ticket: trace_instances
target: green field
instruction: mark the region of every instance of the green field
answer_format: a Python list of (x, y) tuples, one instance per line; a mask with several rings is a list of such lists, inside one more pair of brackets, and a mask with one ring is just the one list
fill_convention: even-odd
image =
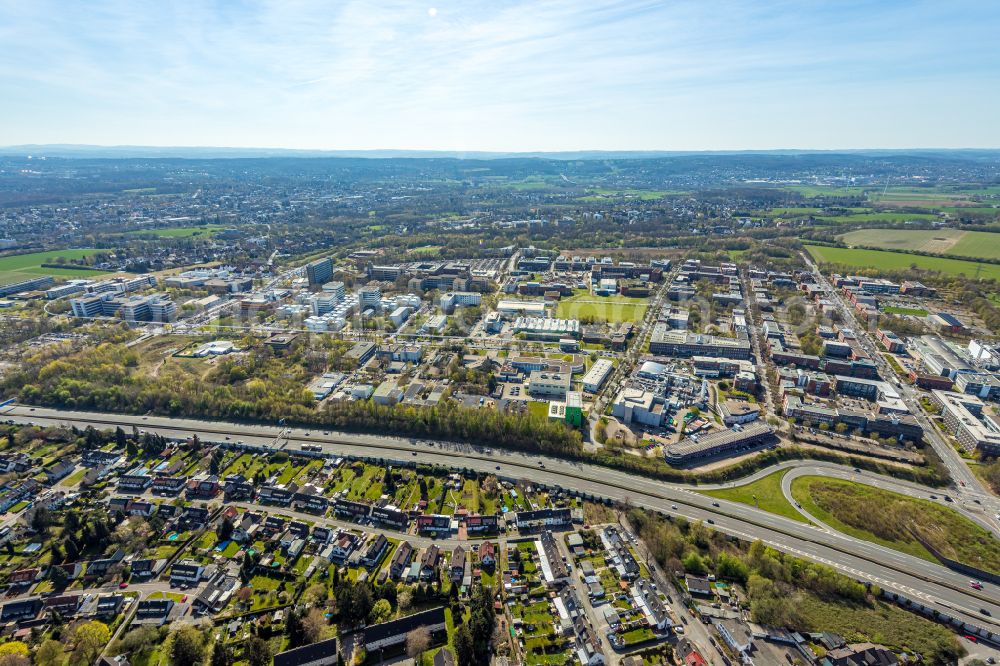
[(872, 211), (874, 212), (854, 213), (845, 215), (829, 216), (819, 216), (814, 219), (837, 223), (878, 222), (936, 221), (941, 219), (938, 215), (929, 213), (912, 213), (882, 212)]
[(782, 493), (781, 482), (788, 470), (771, 474), (748, 484), (716, 490), (704, 490), (700, 492), (711, 497), (747, 504), (778, 515), (802, 522), (808, 522), (804, 516), (795, 509)]
[(75, 259), (81, 259), (101, 251), (92, 249), (68, 249), (61, 250), (15, 255), (0, 257), (0, 285), (29, 279), (40, 276), (49, 275), (60, 277), (78, 277), (83, 278), (105, 274), (104, 271), (86, 269), (50, 268), (43, 268), (42, 263), (55, 263), (60, 256), (68, 260)]
[(558, 305), (556, 317), (564, 319), (586, 319), (603, 320), (611, 323), (628, 321), (635, 322), (642, 320), (647, 308), (647, 299), (621, 296), (597, 296), (585, 291), (581, 291), (571, 297), (561, 299)]
[(991, 533), (955, 511), (930, 500), (920, 499), (848, 481), (813, 476), (795, 479), (792, 484), (793, 497), (811, 514), (831, 527), (846, 534), (932, 561), (937, 561), (912, 533), (917, 530), (946, 556), (969, 565), (994, 572), (1000, 572), (1000, 543)]
[(868, 268), (875, 267), (891, 270), (905, 270), (915, 266), (920, 269), (940, 272), (949, 275), (963, 274), (967, 277), (973, 278), (977, 276), (986, 279), (1000, 279), (1000, 265), (992, 264), (985, 264), (942, 257), (932, 257), (874, 250), (807, 245), (806, 248), (816, 261), (842, 265), (852, 268)]
[(597, 202), (616, 197), (627, 197), (647, 201), (657, 200), (669, 195), (680, 195), (684, 194), (683, 192), (671, 191), (663, 191), (628, 189), (620, 190), (605, 188), (596, 188), (588, 191), (591, 193), (578, 199), (584, 201)]
[(912, 308), (890, 306), (882, 308), (882, 311), (889, 314), (908, 315), (919, 317), (924, 317), (929, 314), (927, 310)]
[(128, 232), (129, 235), (152, 235), (163, 238), (186, 238), (200, 236), (211, 236), (224, 228), (218, 225), (202, 225), (204, 226), (159, 228), (153, 229), (136, 230)]
[(865, 246), (892, 249), (913, 250), (938, 254), (985, 258), (1000, 258), (1000, 233), (996, 233), (950, 229), (928, 230), (888, 229), (866, 229), (846, 233), (839, 237), (844, 243), (855, 246)]
[(863, 187), (844, 187), (817, 185), (789, 185), (780, 187), (781, 189), (797, 193), (806, 198), (833, 197), (848, 197), (863, 196), (867, 189)]

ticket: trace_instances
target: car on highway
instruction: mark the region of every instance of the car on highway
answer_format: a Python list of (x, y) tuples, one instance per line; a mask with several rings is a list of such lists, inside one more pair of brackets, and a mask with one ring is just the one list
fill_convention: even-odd
[(500, 470), (501, 469), (500, 465), (496, 465), (495, 468), (496, 470)]
[(720, 505), (718, 502), (712, 502), (712, 506), (717, 508), (721, 506)]
[(991, 616), (991, 612), (987, 609), (985, 608), (981, 608), (980, 611), (983, 615), (990, 616)]
[(970, 586), (972, 589), (981, 590), (983, 589), (983, 585), (981, 582), (976, 580), (972, 580), (971, 582), (970, 580)]
[(119, 589), (124, 589), (128, 588), (129, 584), (128, 582), (123, 582), (118, 585)]
[(715, 525), (713, 524), (715, 524), (713, 519), (708, 519), (707, 522), (709, 524)]
[(676, 510), (678, 509), (677, 505), (673, 504), (675, 505), (671, 505), (671, 509)]

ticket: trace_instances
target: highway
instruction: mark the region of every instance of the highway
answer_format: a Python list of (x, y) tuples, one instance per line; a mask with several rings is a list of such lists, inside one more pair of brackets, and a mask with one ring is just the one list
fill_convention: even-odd
[[(970, 590), (969, 577), (924, 560), (844, 535), (766, 512), (740, 503), (713, 500), (686, 487), (591, 465), (540, 456), (458, 444), (382, 436), (198, 420), (67, 411), (13, 405), (2, 409), (2, 419), (23, 423), (101, 428), (133, 427), (175, 438), (197, 435), (205, 442), (225, 442), (269, 449), (301, 450), (304, 444), (321, 446), (324, 454), (426, 463), (494, 473), (504, 478), (554, 486), (694, 520), (711, 521), (715, 529), (748, 540), (759, 539), (780, 550), (826, 564), (859, 580), (868, 581), (947, 614), (1000, 634), (1000, 588), (989, 584), (982, 591)], [(866, 482), (898, 489), (902, 482), (872, 475), (863, 475)], [(809, 472), (830, 475), (829, 467), (815, 463), (801, 463)]]

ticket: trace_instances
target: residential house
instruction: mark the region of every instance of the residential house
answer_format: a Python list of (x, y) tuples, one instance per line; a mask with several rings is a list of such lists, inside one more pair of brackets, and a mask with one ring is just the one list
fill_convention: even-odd
[(466, 554), (465, 549), (461, 546), (456, 546), (452, 552), (449, 567), (449, 578), (453, 583), (457, 584), (461, 582), (464, 575), (466, 563)]
[(69, 476), (74, 470), (76, 466), (73, 462), (66, 460), (61, 460), (44, 471), (46, 481), (49, 485), (53, 485), (63, 479)]
[(218, 573), (199, 594), (194, 601), (194, 607), (203, 609), (207, 612), (217, 613), (224, 609), (240, 586), (240, 581), (237, 577), (230, 575), (223, 571)]
[(232, 475), (226, 477), (223, 487), (225, 498), (230, 501), (248, 500), (252, 498), (254, 493), (254, 488), (252, 482), (241, 475)]
[(496, 548), (492, 541), (485, 541), (480, 545), (478, 553), (481, 564), (485, 568), (493, 568), (496, 564)]
[(466, 517), (464, 522), (468, 534), (494, 534), (499, 532), (499, 519), (497, 515), (471, 515)]
[(365, 503), (352, 501), (340, 498), (337, 498), (334, 504), (334, 511), (336, 516), (347, 520), (356, 521), (369, 516), (371, 511), (371, 506)]
[(136, 610), (131, 625), (144, 625), (161, 626), (166, 623), (179, 612), (176, 608), (176, 602), (171, 599), (145, 599), (138, 602)]
[(39, 598), (33, 598), (8, 602), (0, 607), (0, 623), (15, 622), (21, 622), (35, 619), (41, 611), (43, 606), (43, 601)]
[(146, 580), (158, 576), (162, 571), (166, 564), (166, 559), (135, 559), (130, 564), (130, 572), (132, 580)]
[(422, 534), (431, 533), (451, 533), (451, 517), (447, 515), (425, 514), (417, 517), (417, 531)]
[(437, 545), (431, 544), (424, 552), (421, 558), (420, 567), (419, 578), (424, 581), (432, 579), (436, 576), (438, 560), (440, 556), (440, 551)]
[(402, 577), (409, 565), (413, 555), (413, 547), (406, 541), (402, 541), (396, 549), (390, 562), (389, 569), (389, 574), (392, 579), (397, 580)]
[(178, 494), (184, 489), (188, 482), (187, 476), (156, 476), (152, 482), (152, 493), (159, 495), (166, 495), (173, 496)]
[(391, 528), (400, 531), (405, 531), (409, 523), (408, 515), (394, 506), (372, 507), (371, 514), (372, 518), (384, 527)]
[(176, 563), (171, 567), (170, 578), (171, 585), (187, 585), (191, 586), (196, 585), (200, 582), (204, 572), (204, 566), (192, 560), (185, 560)]
[(379, 562), (389, 546), (389, 542), (384, 535), (379, 534), (371, 539), (365, 551), (360, 560), (361, 564), (370, 568), (375, 566)]
[(519, 531), (528, 531), (537, 530), (543, 528), (548, 528), (564, 526), (572, 524), (572, 512), (570, 508), (547, 508), (535, 510), (517, 512), (515, 518), (515, 523)]

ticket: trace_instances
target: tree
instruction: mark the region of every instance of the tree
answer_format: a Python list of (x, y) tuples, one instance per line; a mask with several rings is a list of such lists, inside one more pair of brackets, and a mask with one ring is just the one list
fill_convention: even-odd
[(203, 634), (193, 627), (185, 627), (174, 633), (171, 650), (171, 662), (176, 666), (197, 666), (203, 661), (205, 653), (205, 638)]
[(473, 639), (468, 624), (462, 624), (457, 630), (455, 635), (454, 644), (458, 666), (472, 666), (476, 663), (476, 659)]
[(305, 644), (310, 644), (315, 643), (321, 640), (328, 625), (324, 612), (318, 608), (311, 608), (301, 620), (302, 628), (302, 636)]
[(302, 601), (308, 606), (317, 606), (326, 601), (327, 595), (327, 587), (320, 583), (315, 583), (306, 588), (302, 595)]
[(221, 523), (217, 531), (217, 536), (220, 542), (227, 541), (231, 538), (233, 531), (235, 527), (232, 520), (228, 517), (225, 517)]
[(130, 631), (123, 636), (116, 647), (116, 652), (133, 656), (138, 656), (146, 654), (151, 651), (152, 648), (161, 643), (160, 631), (155, 627), (147, 625)]
[(36, 666), (62, 666), (65, 660), (64, 648), (60, 642), (52, 639), (47, 639), (40, 645), (35, 654), (35, 662)]
[(0, 666), (31, 666), (31, 660), (29, 656), (20, 654), (5, 654), (0, 656)]
[(16, 640), (0, 644), (0, 660), (3, 664), (7, 662), (3, 658), (12, 657), (22, 657), (27, 659), (29, 655), (29, 648), (25, 643)]
[(73, 635), (75, 647), (70, 657), (70, 666), (88, 666), (94, 663), (104, 648), (110, 640), (110, 631), (104, 623), (97, 621), (89, 621), (79, 625)]
[(231, 666), (234, 662), (234, 656), (232, 650), (221, 640), (219, 640), (214, 643), (211, 659), (211, 666)]
[(387, 621), (391, 618), (392, 612), (391, 604), (385, 599), (379, 599), (374, 605), (369, 616), (369, 620), (371, 624), (379, 624)]
[(250, 636), (245, 643), (244, 650), (244, 659), (248, 662), (249, 666), (269, 666), (272, 658), (271, 650), (267, 642), (256, 636)]
[(415, 663), (421, 664), (423, 653), (430, 647), (431, 641), (430, 631), (425, 627), (420, 627), (408, 632), (406, 639), (406, 654), (410, 657), (414, 659)]

